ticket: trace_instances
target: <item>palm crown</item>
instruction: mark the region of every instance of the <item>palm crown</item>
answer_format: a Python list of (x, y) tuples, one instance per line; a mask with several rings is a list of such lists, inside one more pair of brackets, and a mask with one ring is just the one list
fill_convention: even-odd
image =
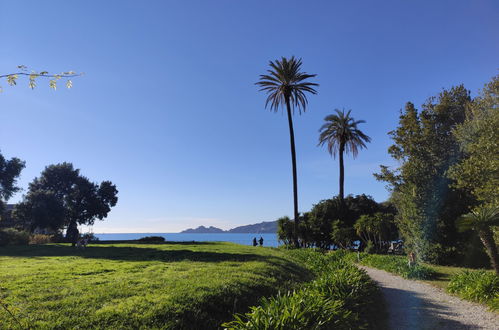
[(270, 105), (270, 109), (274, 111), (278, 110), (279, 106), (285, 105), (288, 101), (293, 108), (298, 108), (300, 114), (305, 111), (308, 101), (305, 92), (313, 94), (317, 93), (313, 87), (318, 85), (317, 83), (307, 82), (304, 80), (317, 76), (314, 74), (308, 74), (300, 71), (302, 63), (301, 59), (297, 59), (293, 56), (289, 59), (283, 57), (279, 60), (269, 62), (271, 69), (267, 70), (268, 74), (260, 75), (260, 81), (255, 83), (261, 87), (260, 91), (265, 91), (268, 95), (265, 106)]
[(327, 143), (327, 147), (330, 154), (334, 156), (344, 147), (344, 150), (347, 154), (351, 152), (354, 157), (356, 157), (359, 149), (366, 148), (365, 142), (370, 142), (370, 138), (357, 128), (357, 124), (365, 123), (364, 119), (355, 121), (350, 115), (351, 109), (345, 114), (344, 110), (340, 111), (336, 109), (336, 114), (327, 115), (324, 120), (326, 121), (320, 129), (319, 145), (323, 145)]
[(478, 208), (477, 208), (470, 213), (464, 215), (456, 221), (456, 225), (459, 231), (474, 230), (480, 231), (487, 227), (499, 225), (499, 207), (489, 206), (483, 206)]

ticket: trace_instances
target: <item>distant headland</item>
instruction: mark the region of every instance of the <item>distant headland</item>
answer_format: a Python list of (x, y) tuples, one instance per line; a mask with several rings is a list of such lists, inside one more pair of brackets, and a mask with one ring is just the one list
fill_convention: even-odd
[(266, 221), (268, 222), (263, 222), (255, 224), (240, 226), (227, 230), (222, 230), (222, 229), (211, 226), (210, 227), (200, 226), (194, 229), (190, 228), (180, 232), (183, 233), (254, 233), (258, 234), (263, 233), (277, 233), (277, 221)]

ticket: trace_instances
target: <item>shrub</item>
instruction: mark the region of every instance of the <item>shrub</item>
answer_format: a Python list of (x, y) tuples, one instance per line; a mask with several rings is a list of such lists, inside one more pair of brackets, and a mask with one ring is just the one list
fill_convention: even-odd
[(86, 237), (88, 239), (89, 243), (98, 242), (99, 240), (99, 238), (92, 233), (88, 233), (83, 236)]
[(0, 232), (0, 246), (11, 245), (27, 245), (29, 242), (29, 233), (11, 228), (7, 228), (5, 229), (1, 229)]
[(137, 240), (140, 242), (155, 243), (160, 243), (165, 242), (165, 238), (161, 236), (145, 236), (147, 237), (143, 237)]
[(435, 272), (432, 268), (421, 264), (417, 264), (409, 267), (407, 258), (403, 256), (383, 255), (378, 255), (362, 253), (360, 255), (360, 263), (364, 265), (384, 270), (388, 272), (396, 274), (409, 279), (429, 279), (434, 276)]
[(468, 271), (466, 270), (451, 277), (450, 281), (447, 288), (448, 292), (458, 295), (464, 299), (487, 304), (494, 310), (499, 310), (499, 277), (493, 273), (482, 270), (476, 271)]
[(299, 290), (267, 299), (263, 299), (260, 306), (252, 308), (250, 312), (243, 315), (236, 315), (235, 320), (221, 325), (230, 329), (348, 329), (366, 328), (375, 324), (373, 308), (378, 308), (379, 291), (374, 283), (365, 272), (352, 265), (346, 258), (347, 252), (339, 251), (325, 255), (314, 250), (290, 250), (289, 252), (292, 256), (300, 261), (316, 274), (316, 279)]
[(37, 234), (33, 234), (35, 235), (31, 235), (29, 239), (29, 244), (46, 244), (52, 242), (52, 237), (51, 235)]

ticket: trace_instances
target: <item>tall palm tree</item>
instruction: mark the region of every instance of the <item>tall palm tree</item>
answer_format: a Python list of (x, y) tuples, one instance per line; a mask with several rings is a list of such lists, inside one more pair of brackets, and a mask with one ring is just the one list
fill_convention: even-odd
[(259, 91), (264, 91), (268, 96), (264, 107), (270, 106), (271, 111), (277, 112), (280, 107), (286, 107), (289, 129), (292, 161), (293, 181), (294, 212), (295, 234), (295, 246), (299, 245), (297, 236), (298, 232), (298, 224), (299, 220), (298, 207), (296, 157), (292, 116), (296, 107), (300, 113), (305, 112), (308, 101), (305, 93), (317, 94), (314, 87), (319, 85), (305, 80), (315, 77), (315, 74), (308, 74), (300, 71), (302, 63), (301, 59), (297, 59), (293, 56), (289, 59), (282, 57), (281, 60), (269, 61), (270, 69), (267, 70), (268, 74), (260, 75), (260, 80), (255, 84), (261, 87)]
[(474, 230), (477, 232), (484, 246), (491, 261), (491, 263), (497, 275), (499, 275), (499, 256), (497, 246), (490, 226), (499, 226), (499, 207), (495, 206), (482, 206), (477, 208), (470, 213), (464, 215), (456, 221), (456, 225), (459, 231)]
[(327, 143), (327, 147), (330, 154), (335, 158), (337, 153), (339, 154), (340, 177), (339, 182), (339, 197), (342, 202), (344, 198), (344, 167), (343, 156), (344, 152), (349, 153), (351, 152), (354, 158), (357, 156), (359, 149), (366, 148), (365, 142), (371, 142), (370, 138), (357, 128), (357, 125), (366, 121), (360, 120), (356, 121), (350, 116), (351, 110), (350, 110), (345, 114), (344, 110), (335, 109), (336, 114), (332, 114), (325, 117), (325, 122), (320, 129), (319, 144), (321, 146)]

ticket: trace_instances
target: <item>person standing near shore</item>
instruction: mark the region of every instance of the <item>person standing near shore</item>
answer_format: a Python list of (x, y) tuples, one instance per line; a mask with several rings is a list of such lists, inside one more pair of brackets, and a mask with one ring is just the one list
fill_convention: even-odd
[(258, 244), (257, 245), (257, 240), (255, 236), (253, 239), (253, 246), (257, 246)]
[(259, 242), (260, 246), (263, 246), (263, 241), (264, 241), (263, 237), (260, 237)]

